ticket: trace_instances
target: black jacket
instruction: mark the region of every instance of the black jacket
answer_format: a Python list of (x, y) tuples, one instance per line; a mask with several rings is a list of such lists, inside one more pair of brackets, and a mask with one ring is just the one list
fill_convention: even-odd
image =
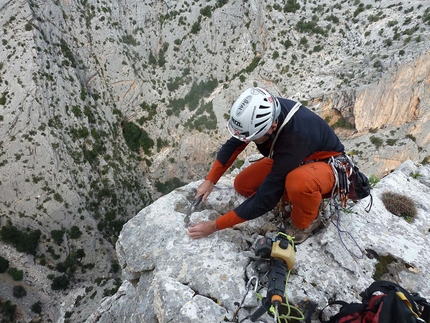
[[(282, 128), (274, 147), (274, 153), (272, 157), (274, 161), (272, 169), (255, 194), (246, 200), (234, 210), (240, 218), (248, 220), (256, 218), (273, 209), (283, 195), (286, 177), (288, 173), (302, 164), (305, 160), (326, 158), (344, 152), (344, 146), (329, 125), (319, 116), (302, 105), (287, 124)], [(219, 178), (232, 163), (238, 154), (245, 148), (247, 144), (233, 137), (223, 145), (217, 155), (217, 160), (207, 178), (215, 183)], [(281, 108), (281, 112), (278, 118), (278, 130), (288, 113), (297, 102), (289, 99), (278, 98)], [(268, 157), (276, 131), (269, 140), (257, 147), (261, 154)]]

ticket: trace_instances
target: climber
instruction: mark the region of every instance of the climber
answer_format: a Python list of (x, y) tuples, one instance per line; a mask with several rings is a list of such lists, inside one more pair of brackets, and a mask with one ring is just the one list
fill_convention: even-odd
[(335, 180), (331, 166), (326, 163), (328, 158), (344, 153), (344, 146), (329, 125), (319, 116), (299, 103), (289, 99), (276, 97), (263, 88), (256, 87), (245, 90), (232, 106), (227, 127), (232, 136), (220, 149), (212, 168), (201, 185), (197, 189), (196, 198), (203, 195), (203, 202), (207, 199), (215, 184), (250, 142), (254, 142), (257, 148), (264, 157), (248, 166), (235, 177), (234, 186), (237, 192), (247, 198), (242, 204), (213, 221), (192, 223), (188, 230), (189, 237), (196, 239), (205, 237), (215, 232), (248, 220), (254, 219), (274, 209), (280, 201), (288, 203), (292, 206), (290, 224), (286, 229), (286, 233), (295, 238), (295, 244), (305, 241), (320, 225), (319, 207), (323, 196), (331, 193)]

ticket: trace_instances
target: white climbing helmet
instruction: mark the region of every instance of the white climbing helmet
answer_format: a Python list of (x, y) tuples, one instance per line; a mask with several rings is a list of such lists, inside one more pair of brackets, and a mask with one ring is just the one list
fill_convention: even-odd
[(280, 105), (276, 97), (275, 97), (266, 90), (258, 87), (254, 87), (246, 90), (242, 93), (232, 106), (227, 127), (232, 136), (242, 141), (249, 142), (247, 141), (255, 140), (266, 134), (270, 127), (280, 114)]

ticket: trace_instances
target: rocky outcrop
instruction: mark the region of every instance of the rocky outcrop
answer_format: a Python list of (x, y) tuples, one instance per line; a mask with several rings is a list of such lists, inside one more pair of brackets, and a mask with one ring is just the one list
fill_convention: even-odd
[[(429, 29), (426, 6), (413, 3), (397, 4), (384, 0), (363, 7), (359, 4), (300, 2), (299, 7), (289, 8), (274, 1), (211, 0), (201, 6), (184, 0), (149, 1), (43, 0), (9, 0), (0, 4), (0, 24), (3, 30), (0, 57), (0, 226), (10, 222), (22, 230), (41, 230), (42, 236), (34, 263), (45, 263), (57, 275), (56, 267), (79, 249), (86, 250), (80, 270), (74, 272), (74, 285), (68, 295), (80, 294), (71, 321), (85, 319), (107, 290), (115, 284), (115, 242), (123, 223), (172, 187), (195, 181), (205, 176), (219, 146), (228, 138), (225, 122), (232, 102), (245, 87), (256, 85), (266, 87), (277, 95), (310, 102), (325, 102), (327, 109), (320, 115), (344, 119), (357, 126), (358, 132), (337, 129), (349, 151), (354, 150), (360, 167), (367, 173), (382, 177), (408, 159), (421, 162), (428, 154), (428, 71)], [(370, 128), (379, 128), (376, 136), (384, 143), (377, 148), (371, 141)], [(48, 319), (62, 321), (64, 314), (45, 302), (53, 313)], [(59, 245), (51, 239), (53, 231), (64, 231), (64, 242)], [(71, 239), (68, 230), (73, 227), (81, 232), (80, 238)], [(136, 145), (144, 144), (145, 149), (132, 149), (127, 144), (131, 136)], [(127, 133), (124, 121), (133, 122), (134, 127)], [(132, 137), (140, 130), (149, 136), (141, 138)], [(254, 151), (248, 150), (241, 155), (242, 161)], [(310, 104), (311, 109), (319, 110), (323, 104)], [(110, 281), (104, 286), (99, 286), (100, 279)], [(375, 103), (366, 111), (368, 100)], [(390, 105), (396, 107), (392, 115)]]
[[(258, 238), (264, 236), (273, 238), (277, 231), (277, 220), (271, 212), (259, 218), (216, 233), (204, 239), (192, 240), (187, 235), (184, 221), (199, 182), (193, 182), (159, 199), (144, 209), (126, 224), (121, 232), (116, 247), (123, 274), (123, 283), (117, 294), (104, 300), (99, 308), (88, 318), (87, 323), (139, 322), (150, 323), (170, 322), (177, 323), (251, 322), (245, 318), (260, 305), (248, 285), (250, 278), (256, 275), (254, 245)], [(354, 301), (360, 300), (358, 294), (371, 283), (377, 274), (380, 278), (397, 282), (411, 291), (430, 297), (429, 277), (430, 271), (428, 267), (430, 235), (430, 202), (427, 197), (430, 192), (430, 167), (416, 165), (409, 160), (382, 180), (372, 189), (373, 207), (368, 214), (364, 210), (369, 200), (363, 200), (352, 204), (330, 219), (330, 209), (326, 208), (324, 228), (297, 247), (295, 267), (288, 283), (287, 295), (290, 302), (304, 308), (308, 302), (317, 303), (320, 308), (333, 298)], [(191, 217), (192, 222), (213, 219), (242, 202), (244, 198), (237, 195), (232, 188), (232, 176), (226, 176), (216, 186), (206, 203), (198, 207)], [(381, 200), (381, 193), (390, 191), (409, 196), (414, 202), (419, 212), (411, 224), (386, 210)], [(393, 261), (381, 269), (376, 265), (386, 256), (392, 257)]]

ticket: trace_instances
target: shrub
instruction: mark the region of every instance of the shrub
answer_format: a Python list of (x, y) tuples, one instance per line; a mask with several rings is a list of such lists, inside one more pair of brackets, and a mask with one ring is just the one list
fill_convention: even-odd
[(15, 268), (11, 268), (8, 270), (8, 274), (12, 276), (12, 278), (16, 281), (21, 281), (23, 278), (23, 271)]
[(0, 258), (0, 273), (2, 273), (6, 272), (6, 271), (9, 267), (9, 261), (3, 257), (1, 255)]
[(396, 144), (397, 140), (398, 139), (387, 139), (386, 142), (386, 144), (390, 146), (394, 146)]
[(174, 177), (173, 178), (165, 182), (156, 181), (155, 185), (157, 189), (157, 191), (163, 194), (166, 194), (170, 192), (176, 188), (180, 187), (186, 184), (179, 179), (180, 178)]
[(24, 287), (20, 285), (18, 285), (13, 287), (13, 296), (17, 298), (21, 298), (27, 295), (27, 293)]
[(376, 185), (379, 181), (379, 180), (376, 176), (375, 174), (371, 174), (369, 177), (369, 182), (372, 187)]
[(39, 301), (35, 303), (31, 306), (31, 311), (38, 314), (41, 314), (42, 310), (42, 303)]
[(63, 290), (67, 289), (69, 284), (69, 280), (66, 275), (62, 275), (62, 276), (55, 277), (53, 280), (53, 282), (51, 285), (51, 289), (54, 290), (58, 290), (63, 289)]
[(211, 6), (210, 7), (209, 5), (205, 7), (200, 10), (200, 13), (204, 16), (208, 17), (209, 19), (212, 15), (212, 10), (213, 10)]
[(285, 4), (284, 8), (284, 12), (291, 12), (293, 13), (300, 9), (300, 4), (295, 0), (287, 0), (287, 4)]
[(36, 250), (40, 236), (41, 236), (41, 230), (31, 231), (30, 229), (29, 233), (22, 232), (13, 225), (8, 224), (8, 225), (2, 227), (0, 233), (1, 238), (4, 242), (12, 244), (19, 252), (25, 252), (34, 255), (36, 254)]
[(379, 148), (383, 143), (383, 139), (380, 138), (375, 136), (371, 136), (370, 138), (370, 142), (375, 145), (376, 148)]
[(51, 233), (51, 237), (57, 245), (61, 245), (63, 242), (63, 236), (65, 232), (65, 230), (63, 229), (61, 230), (52, 230)]
[(148, 133), (137, 125), (132, 122), (123, 121), (122, 125), (124, 138), (128, 147), (134, 152), (139, 153), (140, 147), (142, 147), (146, 155), (151, 155), (150, 149), (154, 146), (154, 141), (149, 137)]
[(82, 233), (78, 227), (76, 226), (72, 226), (70, 230), (69, 231), (69, 237), (72, 239), (78, 239), (82, 234)]
[(410, 175), (412, 178), (417, 179), (422, 175), (418, 172), (411, 172)]
[(410, 139), (415, 142), (416, 142), (416, 137), (411, 134), (408, 134), (404, 137)]
[(417, 215), (417, 211), (415, 203), (410, 197), (400, 194), (393, 192), (387, 191), (382, 194), (381, 198), (384, 205), (388, 211), (397, 216), (402, 217), (410, 224)]
[(4, 303), (2, 299), (0, 299), (0, 317), (3, 319), (2, 322), (15, 322), (16, 311), (17, 305), (14, 304), (10, 301), (9, 300), (5, 302)]
[(201, 30), (201, 26), (200, 21), (195, 22), (192, 26), (191, 31), (192, 34), (196, 34)]

